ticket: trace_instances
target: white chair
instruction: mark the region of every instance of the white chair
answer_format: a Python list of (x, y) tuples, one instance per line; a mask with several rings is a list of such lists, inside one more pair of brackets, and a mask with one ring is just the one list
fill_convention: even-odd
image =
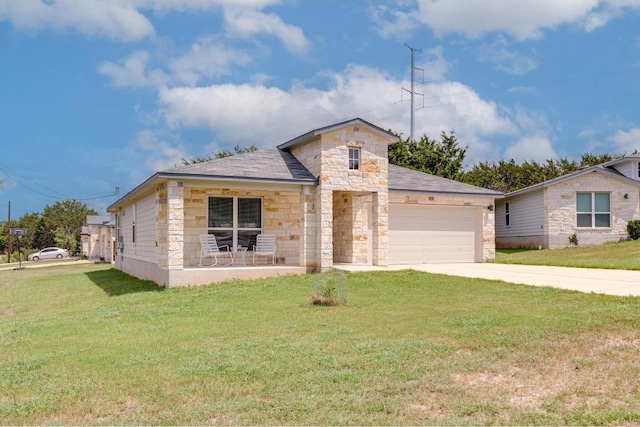
[(267, 234), (258, 234), (256, 237), (256, 245), (253, 246), (253, 264), (256, 265), (256, 256), (271, 256), (272, 260), (272, 264), (275, 264), (276, 240), (275, 235)]
[[(233, 254), (228, 245), (217, 246), (215, 235), (211, 234), (203, 234), (199, 236), (201, 247), (199, 266), (204, 267), (216, 266), (218, 263), (218, 257), (223, 258), (229, 257), (230, 261), (227, 265), (233, 265)], [(203, 258), (210, 257), (212, 258), (212, 264), (205, 265), (201, 263)], [(227, 247), (227, 251), (222, 251), (219, 249)]]

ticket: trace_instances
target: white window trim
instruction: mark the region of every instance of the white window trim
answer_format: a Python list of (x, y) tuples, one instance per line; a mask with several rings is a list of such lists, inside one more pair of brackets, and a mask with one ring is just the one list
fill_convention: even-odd
[[(591, 212), (579, 212), (577, 209), (577, 200), (576, 203), (576, 227), (582, 229), (606, 229), (611, 228), (611, 193), (603, 191), (595, 191), (591, 192), (585, 191), (580, 191), (576, 193), (576, 201), (577, 199), (577, 194), (590, 194), (591, 198)], [(607, 194), (609, 198), (609, 211), (606, 212), (602, 211), (596, 211), (595, 200), (595, 194)], [(609, 215), (609, 226), (596, 226), (595, 221), (596, 215), (605, 215)], [(586, 215), (590, 213), (591, 219), (591, 226), (578, 226), (578, 215)]]

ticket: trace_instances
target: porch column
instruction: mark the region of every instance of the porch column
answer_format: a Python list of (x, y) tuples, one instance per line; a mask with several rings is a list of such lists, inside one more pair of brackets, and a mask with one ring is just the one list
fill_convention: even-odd
[(170, 270), (182, 270), (184, 262), (183, 260), (184, 244), (184, 193), (183, 182), (179, 181), (169, 181), (167, 185), (167, 241), (168, 245), (167, 254), (167, 268)]
[(372, 261), (373, 265), (384, 266), (388, 266), (388, 215), (389, 211), (388, 204), (388, 192), (384, 190), (379, 192), (373, 193), (372, 210), (373, 215), (372, 222), (373, 229), (372, 232), (373, 254)]
[(317, 214), (319, 218), (318, 223), (318, 250), (320, 270), (322, 272), (331, 270), (333, 266), (333, 190), (326, 189), (321, 186), (317, 192)]
[(301, 216), (303, 219), (301, 226), (300, 253), (300, 266), (314, 269), (319, 267), (317, 251), (318, 227), (318, 217), (315, 207), (316, 199), (315, 188), (307, 186), (303, 186), (301, 193)]

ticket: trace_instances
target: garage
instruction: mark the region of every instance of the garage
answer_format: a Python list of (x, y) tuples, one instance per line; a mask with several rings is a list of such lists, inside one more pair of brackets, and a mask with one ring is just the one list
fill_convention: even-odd
[(480, 207), (466, 206), (444, 206), (390, 205), (389, 218), (389, 264), (411, 264), (465, 262), (475, 262), (482, 259), (481, 253), (482, 249), (482, 213)]

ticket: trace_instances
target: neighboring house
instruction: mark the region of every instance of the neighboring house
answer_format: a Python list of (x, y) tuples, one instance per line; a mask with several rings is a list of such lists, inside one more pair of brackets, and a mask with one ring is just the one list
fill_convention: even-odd
[(534, 248), (563, 248), (571, 245), (569, 238), (575, 234), (579, 245), (592, 245), (628, 239), (626, 228), (629, 220), (640, 219), (639, 205), (640, 179), (640, 155), (633, 155), (590, 167), (535, 185), (508, 194), (496, 203), (496, 247), (501, 248), (529, 247)]
[[(116, 257), (116, 267), (129, 274), (167, 286), (206, 284), (231, 278), (244, 278), (328, 270), (336, 263), (349, 263), (379, 265), (442, 262), (482, 262), (495, 257), (494, 226), (494, 203), (501, 193), (414, 171), (388, 164), (387, 147), (398, 140), (396, 136), (361, 119), (354, 119), (312, 131), (273, 148), (181, 167), (156, 173), (107, 209), (116, 215), (119, 251)], [(200, 248), (199, 234), (214, 233), (220, 245), (249, 247), (249, 255), (258, 233), (273, 234), (277, 239), (277, 266), (237, 268), (198, 268)]]
[(88, 215), (86, 221), (86, 226), (82, 227), (81, 236), (81, 255), (90, 260), (97, 260), (115, 262), (115, 214), (106, 216), (100, 216)]

